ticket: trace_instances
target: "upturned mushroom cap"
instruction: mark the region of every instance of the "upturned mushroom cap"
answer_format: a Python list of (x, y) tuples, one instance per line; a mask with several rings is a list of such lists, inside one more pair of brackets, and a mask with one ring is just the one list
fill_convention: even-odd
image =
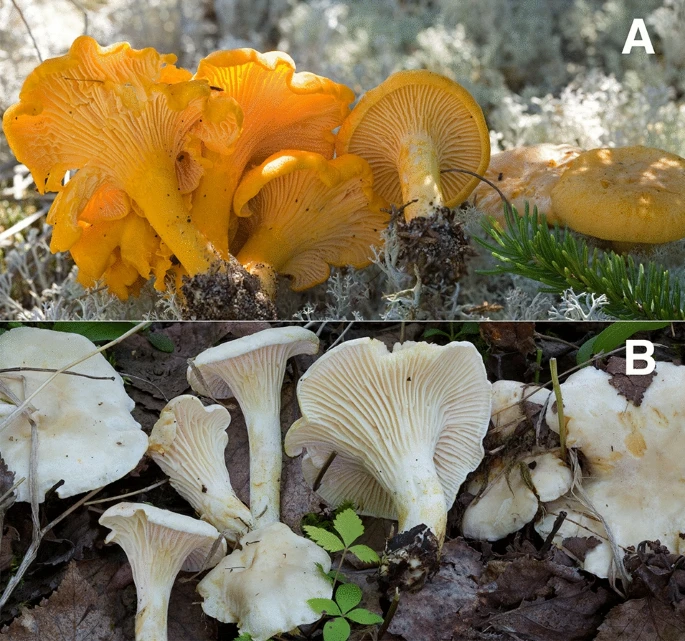
[(188, 395), (182, 395), (171, 400), (162, 412), (150, 435), (148, 453), (169, 477), (171, 485), (197, 510), (201, 518), (215, 526), (229, 541), (234, 542), (247, 531), (252, 522), (250, 511), (235, 495), (225, 463), (224, 452), (228, 443), (227, 427), (230, 423), (230, 415), (223, 406), (215, 405), (204, 407), (198, 398)]
[[(556, 221), (551, 199), (551, 192), (571, 161), (583, 151), (579, 148), (566, 144), (543, 143), (535, 145), (518, 147), (500, 152), (492, 156), (485, 177), (498, 186), (512, 205), (520, 212), (524, 212), (525, 202), (529, 203), (531, 211), (535, 205), (539, 212), (545, 214), (548, 223), (552, 224)], [(500, 195), (486, 183), (481, 182), (471, 194), (470, 201), (487, 215), (496, 218), (500, 223), (504, 224), (503, 205)]]
[(275, 296), (275, 273), (292, 276), (292, 290), (300, 291), (325, 281), (330, 276), (330, 266), (350, 265), (358, 269), (371, 263), (372, 247), (381, 243), (381, 232), (387, 224), (389, 215), (381, 209), (388, 205), (373, 192), (373, 178), (369, 165), (360, 157), (347, 154), (330, 161), (320, 154), (290, 150), (272, 155), (263, 163), (245, 174), (235, 194), (233, 203), (236, 215), (248, 218), (241, 221), (248, 239), (237, 254), (237, 258), (248, 270), (261, 276), (266, 289)]
[[(58, 229), (52, 250), (61, 251), (69, 250), (91, 224), (122, 219), (132, 207), (146, 219), (190, 274), (206, 270), (214, 260), (213, 250), (202, 235), (189, 221), (189, 211), (182, 194), (197, 180), (188, 181), (188, 164), (195, 139), (212, 146), (218, 136), (228, 145), (239, 133), (242, 114), (235, 101), (223, 103), (223, 109), (210, 108), (210, 88), (206, 81), (190, 80), (173, 69), (174, 55), (159, 55), (154, 49), (133, 50), (126, 42), (102, 49), (91, 37), (83, 36), (75, 40), (68, 54), (44, 62), (29, 75), (20, 94), (20, 102), (9, 108), (3, 118), (3, 128), (12, 149), (19, 160), (28, 166), (40, 191), (69, 192), (53, 204), (50, 219)], [(88, 171), (70, 187), (63, 187), (64, 172), (75, 169)], [(196, 173), (201, 170), (198, 159), (194, 162)]]
[(418, 198), (417, 203), (408, 206), (404, 213), (407, 220), (417, 216), (426, 216), (439, 207), (453, 207), (463, 202), (477, 185), (478, 179), (463, 173), (440, 173), (447, 169), (466, 169), (482, 175), (488, 167), (490, 155), (489, 132), (481, 109), (466, 89), (446, 77), (424, 70), (397, 72), (363, 96), (341, 127), (336, 142), (337, 155), (354, 153), (367, 160), (373, 170), (375, 191), (385, 200), (399, 206)]
[(198, 190), (193, 197), (192, 219), (221, 252), (228, 252), (229, 217), (233, 195), (245, 168), (263, 162), (266, 158), (283, 149), (298, 149), (317, 153), (332, 159), (334, 147), (333, 130), (338, 127), (349, 112), (349, 105), (354, 101), (354, 93), (348, 88), (323, 77), (304, 72), (296, 73), (294, 61), (285, 53), (276, 51), (263, 54), (251, 49), (238, 49), (227, 51), (217, 51), (201, 60), (194, 78), (207, 81), (210, 85), (236, 101), (244, 114), (242, 132), (232, 153), (226, 156), (211, 150), (204, 155), (212, 164), (203, 177)]
[(300, 354), (316, 354), (320, 342), (314, 333), (302, 327), (291, 326), (267, 329), (205, 350), (193, 360), (187, 374), (189, 383), (198, 393), (217, 399), (235, 397), (241, 408), (247, 425), (250, 450), (250, 509), (257, 528), (279, 520), (280, 508), (280, 481), (282, 462), (282, 438), (280, 418), (281, 390), (288, 358)]
[(105, 543), (116, 543), (124, 549), (130, 563), (137, 592), (138, 605), (136, 619), (136, 641), (167, 641), (167, 619), (169, 596), (178, 571), (199, 571), (203, 564), (208, 568), (214, 567), (226, 553), (226, 542), (222, 539), (211, 559), (206, 560), (220, 538), (219, 532), (209, 523), (144, 504), (123, 502), (112, 506), (99, 519), (100, 524), (112, 530), (105, 539)]
[[(69, 371), (106, 379), (100, 380), (61, 373), (31, 401), (32, 415), (38, 429), (38, 500), (42, 503), (46, 491), (61, 480), (65, 482), (57, 490), (59, 497), (65, 498), (106, 485), (124, 476), (137, 465), (147, 448), (147, 436), (130, 414), (135, 404), (126, 393), (122, 379), (101, 354), (95, 354)], [(0, 368), (46, 368), (50, 372), (22, 371), (2, 375), (3, 381), (20, 401), (27, 397), (52, 376), (52, 372), (98, 349), (92, 342), (80, 335), (30, 327), (18, 327), (0, 336)], [(19, 478), (29, 476), (31, 429), (29, 422), (23, 415), (19, 415), (0, 431), (0, 451), (8, 467)], [(29, 501), (29, 483), (23, 483), (17, 489), (17, 501)], [(6, 402), (0, 404), (0, 415), (7, 416), (16, 406)]]
[(586, 151), (570, 163), (551, 193), (552, 205), (556, 221), (574, 230), (600, 239), (630, 243), (665, 243), (685, 237), (685, 159), (662, 150), (640, 146), (610, 149), (603, 148)]
[(202, 606), (206, 614), (226, 623), (236, 623), (241, 634), (250, 634), (254, 641), (266, 641), (276, 634), (287, 632), (298, 626), (315, 622), (321, 616), (306, 603), (311, 598), (332, 598), (332, 585), (324, 575), (331, 569), (330, 557), (323, 549), (308, 539), (295, 535), (284, 523), (275, 523), (249, 533), (240, 540), (241, 547), (223, 559), (199, 584), (197, 589), (204, 600)]
[[(606, 521), (619, 547), (637, 546), (643, 540), (659, 540), (674, 553), (682, 553), (685, 549), (680, 533), (685, 532), (685, 464), (681, 453), (685, 450), (685, 423), (682, 412), (682, 391), (685, 387), (685, 367), (659, 361), (652, 379), (639, 406), (611, 385), (612, 375), (589, 366), (570, 376), (561, 386), (567, 427), (567, 445), (582, 452), (585, 463), (582, 486), (594, 507)], [(611, 552), (605, 531), (598, 519), (582, 516), (590, 510), (581, 508), (569, 514), (555, 539), (557, 543), (569, 536), (595, 536), (603, 542), (587, 554), (584, 568), (604, 578), (610, 574)], [(567, 501), (565, 497), (561, 503), (548, 506), (549, 516), (537, 526), (543, 536), (550, 532), (558, 508), (565, 509)], [(558, 431), (558, 418), (554, 407), (548, 407), (546, 421), (552, 429)]]
[(362, 514), (399, 520), (400, 533), (422, 523), (431, 529), (440, 542), (444, 538), (447, 512), (467, 474), (478, 466), (483, 456), (482, 442), (490, 421), (491, 391), (481, 356), (470, 342), (454, 342), (444, 347), (426, 343), (397, 343), (391, 353), (379, 340), (364, 338), (347, 342), (329, 351), (310, 367), (298, 383), (298, 398), (303, 418), (295, 422), (286, 435), (285, 450), (289, 456), (298, 456), (304, 449), (303, 474), (311, 486), (332, 452), (337, 454), (316, 491), (333, 506), (352, 500)]
[(507, 380), (498, 380), (492, 384), (492, 413), (491, 417), (492, 427), (489, 432), (489, 436), (496, 435), (498, 442), (502, 442), (514, 434), (516, 429), (527, 417), (525, 409), (525, 403), (537, 404), (544, 407), (550, 394), (549, 390), (517, 381)]
[[(548, 452), (543, 454), (526, 457), (508, 469), (503, 465), (496, 466), (489, 471), (491, 479), (484, 488), (485, 478), (474, 479), (466, 489), (476, 497), (463, 513), (462, 528), (465, 537), (494, 541), (499, 540), (518, 530), (534, 519), (542, 502), (547, 502), (555, 500), (570, 490), (572, 483), (572, 472), (555, 453)], [(520, 465), (526, 466), (528, 479), (524, 477)]]

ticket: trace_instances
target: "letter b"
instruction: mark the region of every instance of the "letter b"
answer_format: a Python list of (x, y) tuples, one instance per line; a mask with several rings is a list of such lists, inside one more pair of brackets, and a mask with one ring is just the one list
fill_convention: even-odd
[[(645, 340), (626, 340), (626, 374), (631, 374), (644, 375), (651, 374), (655, 368), (655, 361), (652, 357), (654, 350), (654, 346), (651, 341)], [(642, 361), (646, 363), (646, 366), (642, 368), (635, 368), (635, 361)], [(635, 353), (635, 348), (642, 348), (646, 351), (639, 353)]]

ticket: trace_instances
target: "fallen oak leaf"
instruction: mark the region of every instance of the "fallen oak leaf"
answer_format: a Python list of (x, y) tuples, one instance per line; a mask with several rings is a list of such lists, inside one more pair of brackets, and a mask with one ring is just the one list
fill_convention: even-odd
[(640, 406), (644, 397), (645, 392), (649, 387), (657, 374), (656, 369), (649, 374), (631, 375), (626, 373), (626, 367), (627, 361), (621, 357), (612, 356), (602, 369), (612, 376), (608, 382), (614, 388), (623, 396), (630, 401), (636, 406)]
[(595, 641), (682, 641), (685, 637), (685, 616), (679, 613), (671, 606), (651, 597), (639, 599), (632, 599), (613, 608), (608, 614), (600, 627)]
[(123, 634), (108, 615), (103, 612), (99, 606), (97, 594), (79, 572), (75, 563), (71, 563), (59, 587), (48, 599), (44, 599), (38, 606), (30, 609), (24, 609), (21, 615), (0, 633), (0, 640), (15, 641), (124, 641)]

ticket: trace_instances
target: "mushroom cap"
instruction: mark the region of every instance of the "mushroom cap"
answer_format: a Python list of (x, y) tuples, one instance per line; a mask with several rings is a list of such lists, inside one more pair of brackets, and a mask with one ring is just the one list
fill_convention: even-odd
[(593, 149), (582, 153), (570, 163), (551, 193), (555, 221), (567, 225), (574, 230), (600, 239), (633, 243), (665, 243), (685, 237), (685, 159), (663, 150), (641, 146)]
[[(490, 156), (489, 131), (480, 107), (468, 91), (452, 80), (427, 70), (408, 70), (394, 73), (378, 86), (364, 94), (341, 127), (336, 140), (337, 155), (352, 153), (360, 156), (368, 161), (374, 174), (374, 189), (384, 199), (397, 205), (403, 204), (398, 171), (398, 161), (403, 140), (409, 135), (422, 135), (430, 138), (437, 153), (439, 171), (457, 168), (470, 170), (481, 175), (487, 170)], [(439, 175), (444, 206), (453, 207), (464, 201), (478, 184), (478, 179), (465, 174), (452, 172)]]
[(245, 265), (266, 262), (278, 272), (292, 277), (292, 290), (299, 291), (326, 281), (330, 274), (330, 265), (360, 268), (370, 264), (373, 246), (381, 244), (381, 232), (388, 223), (389, 215), (381, 209), (388, 205), (374, 193), (372, 173), (368, 163), (359, 157), (347, 154), (330, 161), (317, 153), (289, 150), (275, 154), (245, 174), (235, 194), (233, 204), (236, 215), (250, 218), (240, 222), (246, 227), (247, 241), (236, 257)]
[[(682, 454), (685, 448), (685, 423), (681, 407), (682, 391), (685, 387), (685, 367), (657, 361), (654, 377), (645, 392), (641, 404), (637, 406), (610, 384), (612, 375), (589, 366), (571, 375), (561, 386), (567, 423), (567, 445), (581, 451), (585, 462), (583, 488), (594, 506), (607, 522), (619, 546), (635, 546), (643, 540), (658, 540), (676, 554), (685, 551), (680, 533), (685, 531), (685, 465)], [(591, 559), (611, 558), (608, 546), (603, 526), (593, 519), (592, 533), (604, 541), (589, 555), (595, 575), (606, 577), (610, 570), (608, 563), (601, 567)], [(569, 521), (563, 524), (555, 541), (559, 541), (568, 536), (589, 536), (588, 532), (577, 534), (574, 515), (569, 514)], [(551, 429), (558, 431), (558, 416), (550, 406), (545, 417)], [(550, 518), (537, 525), (542, 534), (551, 531)]]
[[(463, 533), (466, 537), (491, 541), (499, 540), (518, 530), (534, 519), (538, 511), (540, 502), (548, 502), (556, 499), (570, 490), (573, 481), (571, 470), (555, 453), (547, 452), (542, 454), (525, 457), (519, 463), (508, 470), (501, 464), (490, 471), (492, 479), (483, 490), (484, 479), (474, 479), (466, 489), (477, 497), (465, 510), (462, 522)], [(521, 463), (527, 466), (535, 492), (529, 487), (524, 479), (520, 467)]]
[(244, 116), (243, 127), (234, 155), (243, 162), (240, 172), (246, 163), (260, 163), (269, 156), (283, 149), (295, 148), (319, 153), (330, 159), (333, 155), (335, 138), (332, 132), (349, 113), (349, 106), (354, 100), (354, 93), (348, 87), (321, 76), (306, 72), (295, 73), (295, 63), (287, 53), (276, 51), (261, 53), (252, 49), (245, 48), (213, 52), (201, 60), (194, 78), (204, 80), (235, 100), (240, 106)]
[(491, 391), (481, 356), (470, 342), (453, 342), (445, 346), (410, 342), (395, 345), (391, 353), (381, 341), (367, 337), (347, 342), (327, 352), (307, 370), (298, 383), (298, 396), (302, 417), (292, 425), (285, 438), (285, 450), (288, 455), (296, 456), (306, 449), (301, 468), (310, 487), (333, 450), (337, 454), (316, 491), (333, 506), (352, 500), (362, 514), (393, 519), (398, 517), (393, 495), (403, 484), (402, 461), (432, 460), (445, 496), (445, 511), (451, 506), (465, 477), (479, 465), (484, 453), (482, 443), (490, 420)]
[[(205, 81), (191, 80), (173, 70), (174, 55), (159, 55), (154, 49), (133, 50), (126, 42), (102, 49), (90, 36), (76, 38), (67, 55), (45, 61), (29, 75), (20, 93), (20, 101), (4, 112), (3, 128), (13, 152), (31, 171), (39, 191), (68, 192), (53, 203), (48, 220), (58, 229), (52, 245), (53, 251), (69, 251), (90, 225), (122, 219), (132, 208), (147, 219), (185, 267), (195, 272), (206, 259), (206, 242), (187, 221), (188, 213), (182, 194), (195, 185), (202, 169), (200, 161), (192, 150), (198, 141), (211, 145), (220, 137), (223, 145), (230, 146), (240, 133), (241, 111), (236, 102), (225, 98), (222, 110), (209, 107), (211, 90)], [(67, 170), (86, 170), (87, 175), (79, 176), (62, 185)], [(120, 255), (122, 261), (135, 268), (137, 264)]]
[(499, 441), (504, 441), (514, 433), (516, 429), (527, 417), (525, 410), (524, 403), (533, 403), (544, 406), (550, 394), (550, 390), (521, 382), (503, 379), (492, 383), (492, 414), (491, 418), (492, 426), (490, 435), (497, 434)]
[[(38, 430), (38, 498), (42, 503), (45, 492), (62, 479), (65, 483), (57, 489), (58, 496), (64, 498), (104, 486), (124, 476), (136, 466), (147, 449), (147, 436), (130, 414), (135, 404), (126, 393), (120, 376), (101, 354), (96, 354), (69, 370), (77, 373), (112, 379), (98, 380), (61, 373), (30, 402), (35, 409), (32, 415)], [(0, 368), (24, 367), (58, 369), (81, 357), (96, 351), (96, 346), (86, 338), (77, 334), (20, 326), (0, 336)], [(22, 414), (0, 431), (0, 451), (7, 465), (19, 478), (29, 476), (31, 429), (28, 421)], [(52, 376), (52, 372), (23, 371), (2, 376), (5, 383), (21, 401)], [(24, 483), (17, 488), (17, 501), (29, 501), (29, 483)], [(15, 405), (3, 404), (2, 413), (6, 416)]]
[[(543, 143), (535, 145), (518, 147), (500, 152), (492, 156), (485, 177), (495, 184), (504, 194), (512, 205), (520, 212), (524, 211), (525, 203), (529, 202), (531, 210), (535, 205), (539, 212), (545, 214), (548, 223), (552, 224), (556, 221), (551, 199), (551, 192), (570, 163), (582, 152), (580, 148), (566, 144), (558, 144)], [(482, 182), (471, 193), (470, 201), (484, 213), (504, 223), (503, 204), (500, 195), (486, 183)]]
[[(236, 397), (242, 407), (245, 393), (252, 392), (262, 398), (262, 385), (277, 384), (279, 389), (274, 391), (280, 401), (280, 385), (282, 381), (282, 372), (288, 358), (300, 354), (316, 354), (319, 347), (318, 337), (312, 332), (300, 326), (286, 326), (263, 330), (222, 344), (208, 349), (199, 354), (193, 361), (194, 367), (189, 367), (187, 373), (189, 383), (198, 393), (218, 399)], [(268, 371), (274, 371), (276, 375), (268, 380), (262, 376), (257, 376), (254, 372), (266, 373)], [(200, 372), (203, 380), (199, 380), (195, 370)]]
[(197, 589), (204, 600), (202, 606), (204, 612), (220, 621), (236, 623), (241, 634), (249, 633), (254, 641), (265, 641), (275, 635), (318, 620), (320, 616), (306, 602), (313, 598), (332, 598), (332, 585), (325, 575), (331, 568), (330, 557), (324, 550), (311, 541), (295, 534), (283, 523), (274, 523), (245, 535), (241, 540), (241, 547), (224, 558), (199, 584)]
[[(226, 555), (226, 542), (222, 539), (211, 559), (204, 564), (206, 558), (221, 535), (212, 525), (207, 522), (142, 503), (121, 502), (111, 507), (103, 513), (99, 520), (101, 525), (112, 530), (105, 539), (105, 543), (117, 543), (124, 549), (131, 563), (136, 579), (136, 568), (142, 568), (146, 564), (163, 565), (159, 555), (166, 553), (177, 555), (184, 571), (196, 572), (203, 568), (213, 568)], [(133, 560), (135, 554), (138, 564)]]
[(213, 525), (233, 542), (248, 529), (252, 521), (249, 509), (238, 499), (233, 491), (224, 456), (224, 452), (228, 443), (227, 429), (230, 423), (230, 414), (223, 406), (215, 405), (204, 407), (198, 398), (188, 395), (181, 395), (171, 400), (162, 411), (150, 434), (148, 453), (169, 477), (171, 485), (200, 513), (200, 517)]

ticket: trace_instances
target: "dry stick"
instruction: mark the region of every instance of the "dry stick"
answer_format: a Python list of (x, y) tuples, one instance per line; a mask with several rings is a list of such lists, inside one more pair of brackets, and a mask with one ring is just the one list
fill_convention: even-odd
[(329, 347), (326, 351), (330, 350), (334, 347), (340, 342), (341, 342), (345, 335), (354, 324), (356, 322), (352, 321), (349, 321), (351, 322), (348, 322), (344, 330), (343, 331), (338, 337)]
[(146, 492), (156, 488), (168, 482), (169, 479), (165, 479), (156, 483), (141, 489), (112, 497), (108, 497), (88, 502), (83, 505), (90, 506), (120, 499), (126, 498)]
[(315, 480), (312, 487), (312, 491), (315, 492), (318, 490), (322, 482), (324, 476), (333, 462), (337, 455), (337, 451), (333, 451), (328, 457), (324, 464), (319, 471)]
[(43, 528), (33, 534), (33, 539), (17, 571), (10, 580), (7, 585), (5, 590), (0, 598), (0, 612), (14, 590), (31, 564), (36, 558), (40, 544), (44, 536), (70, 514), (103, 489), (99, 488), (90, 492), (75, 503), (63, 513)]
[(14, 7), (18, 13), (21, 19), (24, 24), (35, 49), (39, 60), (42, 64), (43, 58), (41, 54), (36, 41), (33, 35), (30, 27), (21, 9), (17, 4), (16, 0), (11, 0)]
[(17, 415), (24, 412), (32, 400), (59, 375), (69, 370), (84, 361), (118, 344), (130, 336), (138, 332), (149, 324), (146, 322), (141, 322), (119, 337), (90, 353), (72, 362), (58, 370), (35, 390), (10, 414), (0, 423), (0, 430), (4, 429)]
[[(27, 371), (32, 372), (38, 372), (55, 373), (59, 371), (54, 368), (37, 368), (20, 366), (22, 367), (0, 368), (0, 374), (7, 373), (11, 373)], [(93, 380), (105, 380), (114, 381), (116, 377), (110, 376), (96, 376), (70, 371), (63, 371), (62, 374), (81, 377)]]

